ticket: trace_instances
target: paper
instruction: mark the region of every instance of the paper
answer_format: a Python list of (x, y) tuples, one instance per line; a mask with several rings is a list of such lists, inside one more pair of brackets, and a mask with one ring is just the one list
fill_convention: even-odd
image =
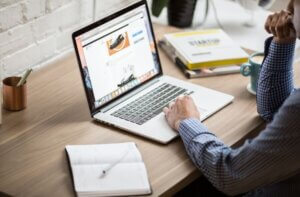
[[(150, 185), (148, 180), (146, 168), (143, 162), (140, 154), (135, 144), (133, 143), (122, 143), (118, 144), (87, 145), (69, 145), (65, 147), (68, 153), (74, 179), (75, 190), (79, 196), (103, 196), (138, 195), (151, 193)], [(117, 163), (102, 177), (102, 171), (115, 163)]]

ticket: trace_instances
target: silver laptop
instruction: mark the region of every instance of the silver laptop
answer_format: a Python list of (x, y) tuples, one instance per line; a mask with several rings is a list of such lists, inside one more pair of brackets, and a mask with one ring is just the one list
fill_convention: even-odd
[(180, 95), (191, 95), (198, 107), (201, 114), (202, 121), (228, 104), (233, 101), (233, 96), (209, 89), (168, 76), (163, 75), (161, 65), (146, 1), (144, 0), (132, 5), (84, 28), (73, 33), (73, 41), (92, 118), (101, 122), (144, 137), (163, 143), (167, 143), (174, 139), (178, 134), (169, 127), (165, 119), (162, 109)]

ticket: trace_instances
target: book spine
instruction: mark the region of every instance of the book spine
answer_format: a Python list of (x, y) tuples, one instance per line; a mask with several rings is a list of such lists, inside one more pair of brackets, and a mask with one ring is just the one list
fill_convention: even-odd
[(187, 78), (192, 78), (191, 73), (188, 72), (185, 65), (184, 64), (177, 56), (175, 59), (175, 62), (174, 62), (177, 67), (182, 71)]
[(160, 40), (162, 41), (160, 41), (159, 40), (158, 45), (166, 54), (172, 61), (176, 66), (176, 67), (180, 69), (187, 78), (191, 78), (190, 73), (186, 72), (186, 69), (184, 63), (183, 64), (177, 56), (176, 58), (176, 54), (172, 51), (172, 48), (168, 46), (165, 42), (165, 41)]

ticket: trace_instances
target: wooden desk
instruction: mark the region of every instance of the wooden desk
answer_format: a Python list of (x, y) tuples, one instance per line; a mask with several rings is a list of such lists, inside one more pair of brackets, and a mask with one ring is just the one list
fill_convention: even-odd
[[(162, 145), (130, 134), (123, 131), (98, 124), (91, 120), (75, 56), (72, 55), (32, 74), (28, 83), (28, 109), (18, 112), (10, 112), (4, 111), (3, 122), (0, 132), (0, 190), (15, 196), (74, 196), (71, 178), (64, 149), (66, 144), (90, 144), (111, 143), (133, 141), (137, 143), (145, 162), (153, 190), (152, 196), (158, 196), (163, 195), (168, 196), (182, 188), (200, 175), (199, 171), (195, 168), (187, 156), (182, 143), (179, 138), (167, 145)], [(231, 94), (236, 97), (233, 103), (204, 122), (205, 124), (228, 145), (234, 145), (251, 131), (263, 123), (257, 114), (256, 109), (255, 97), (249, 94), (246, 89), (249, 79), (237, 74), (227, 76), (188, 80), (191, 82)], [(161, 51), (160, 55), (165, 74), (186, 80), (183, 75), (167, 58)], [(176, 30), (160, 26), (156, 26), (157, 37), (161, 37), (163, 33)]]

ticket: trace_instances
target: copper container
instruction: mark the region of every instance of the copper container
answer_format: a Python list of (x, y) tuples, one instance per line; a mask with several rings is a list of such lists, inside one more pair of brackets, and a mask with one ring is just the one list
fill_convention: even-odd
[(27, 104), (27, 87), (26, 82), (22, 85), (18, 87), (17, 88), (17, 84), (21, 78), (22, 77), (9, 77), (3, 80), (3, 107), (8, 110), (13, 111), (18, 111), (26, 108)]

